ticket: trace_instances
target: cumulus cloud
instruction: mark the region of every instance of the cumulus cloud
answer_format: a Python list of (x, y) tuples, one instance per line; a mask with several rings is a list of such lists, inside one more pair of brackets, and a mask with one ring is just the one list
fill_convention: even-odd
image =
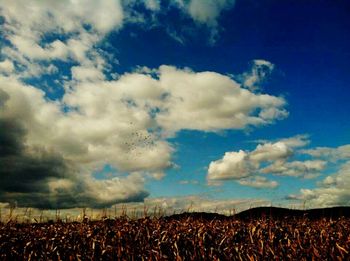
[(15, 67), (14, 68), (13, 62), (7, 59), (3, 60), (5, 61), (0, 61), (0, 73), (3, 73), (8, 75), (9, 74), (14, 71)]
[[(171, 159), (174, 149), (167, 139), (171, 135), (175, 135), (180, 130), (185, 129), (215, 132), (224, 129), (243, 129), (247, 127), (268, 124), (274, 121), (262, 119), (256, 111), (271, 108), (284, 110), (285, 101), (281, 98), (264, 94), (256, 94), (240, 87), (237, 83), (228, 77), (214, 72), (194, 72), (188, 69), (180, 69), (170, 66), (162, 66), (158, 69), (124, 74), (115, 80), (107, 80), (93, 71), (76, 69), (73, 74), (76, 80), (71, 82), (62, 99), (55, 101), (47, 100), (43, 91), (25, 84), (13, 77), (0, 76), (0, 119), (15, 122), (23, 129), (24, 133), (18, 136), (20, 141), (8, 146), (24, 146), (22, 158), (29, 159), (44, 170), (40, 160), (54, 169), (52, 173), (47, 169), (42, 171), (43, 175), (37, 175), (33, 184), (23, 179), (24, 183), (35, 190), (29, 190), (25, 197), (18, 196), (4, 197), (0, 200), (17, 200), (19, 204), (23, 205), (32, 203), (39, 207), (74, 207), (88, 202), (92, 205), (102, 206), (122, 201), (141, 200), (148, 194), (143, 188), (145, 178), (161, 179), (164, 175), (164, 170), (173, 166)], [(115, 178), (103, 180), (94, 180), (92, 173), (108, 164), (118, 171), (130, 173), (124, 178)], [(237, 159), (238, 155), (228, 155), (233, 159), (230, 168), (235, 167), (240, 174), (246, 167)], [(29, 167), (18, 172), (18, 180), (26, 173), (31, 171)], [(39, 204), (37, 198), (45, 194), (47, 199)], [(3, 190), (7, 196), (11, 189), (5, 186)], [(8, 133), (5, 127), (2, 132)]]
[(130, 175), (125, 178), (114, 178), (110, 180), (95, 180), (91, 176), (84, 173), (82, 168), (69, 160), (69, 157), (60, 154), (51, 147), (35, 144), (28, 131), (30, 128), (30, 123), (23, 121), (20, 117), (15, 118), (9, 110), (11, 110), (12, 94), (8, 94), (3, 90), (1, 90), (0, 100), (3, 105), (0, 109), (0, 166), (0, 197), (1, 201), (25, 207), (28, 206), (42, 208), (65, 208), (85, 206), (91, 206), (98, 207), (107, 206), (118, 202), (139, 201), (144, 199), (148, 194), (143, 188), (144, 178), (135, 174)]
[(247, 153), (241, 150), (238, 152), (226, 152), (223, 158), (219, 160), (211, 162), (209, 166), (208, 173), (208, 179), (213, 180), (239, 179), (246, 177), (251, 175), (254, 170), (251, 165), (251, 162), (249, 161)]
[(237, 82), (226, 76), (213, 72), (204, 72), (198, 73), (188, 70), (180, 70), (170, 66), (161, 66), (159, 69), (159, 81), (166, 94), (165, 97), (166, 102), (157, 116), (158, 123), (166, 130), (173, 132), (182, 129), (209, 131), (215, 131), (221, 129), (243, 129), (249, 126), (257, 126), (271, 123), (277, 118), (267, 118), (263, 117), (262, 112), (273, 109), (282, 113), (287, 112), (284, 108), (286, 102), (283, 98), (264, 94), (256, 94), (241, 87)]
[(338, 171), (334, 174), (328, 176), (321, 181), (316, 188), (312, 189), (301, 189), (300, 194), (295, 196), (296, 198), (307, 202), (309, 206), (316, 207), (325, 207), (345, 205), (350, 205), (350, 193), (349, 189), (350, 183), (350, 161), (345, 162), (347, 163), (342, 164)]
[(284, 160), (291, 156), (293, 152), (292, 148), (287, 145), (286, 143), (279, 141), (278, 142), (272, 143), (259, 144), (256, 148), (255, 150), (250, 153), (250, 159), (251, 161), (259, 163), (265, 161), (271, 161)]
[(106, 34), (113, 30), (120, 28), (123, 22), (123, 12), (120, 0), (91, 1), (73, 1), (69, 0), (65, 1), (33, 1), (29, 2), (21, 0), (12, 1), (8, 0), (0, 0), (0, 15), (4, 18), (3, 29), (3, 36), (11, 43), (3, 48), (2, 53), (5, 57), (17, 61), (22, 77), (37, 76), (43, 74), (47, 62), (53, 60), (61, 60), (63, 61), (72, 60), (81, 64), (97, 67), (96, 61), (96, 57), (103, 59), (94, 47)]
[[(132, 72), (109, 79), (106, 72), (111, 68), (110, 61), (111, 57), (100, 49), (99, 44), (109, 33), (122, 27), (125, 20), (125, 4), (118, 0), (94, 1), (50, 1), (0, 0), (0, 14), (2, 21), (1, 35), (5, 40), (1, 49), (0, 76), (0, 110), (2, 153), (1, 162), (8, 165), (7, 174), (1, 169), (0, 201), (16, 202), (21, 206), (34, 206), (42, 208), (57, 208), (83, 206), (87, 204), (100, 207), (117, 203), (144, 199), (148, 194), (144, 189), (145, 179), (152, 178), (159, 180), (163, 178), (165, 170), (173, 166), (172, 157), (174, 149), (168, 138), (185, 129), (212, 132), (230, 129), (242, 129), (270, 124), (277, 120), (287, 117), (286, 102), (283, 98), (249, 90), (227, 76), (213, 72), (195, 72), (189, 69), (180, 69), (173, 66), (162, 66), (154, 69), (144, 68), (138, 72)], [(204, 2), (192, 0), (188, 2), (177, 1), (176, 6), (187, 13), (197, 22), (216, 30), (218, 25), (217, 21), (222, 11), (232, 7), (235, 2), (225, 0)], [(41, 81), (32, 81), (37, 87), (23, 83), (34, 77), (41, 77), (48, 73), (64, 92), (56, 101), (48, 99)], [(94, 178), (92, 173), (102, 169), (106, 165), (110, 165), (119, 173), (126, 173), (125, 177), (113, 177), (102, 180)], [(161, 12), (161, 1), (150, 0), (142, 3), (151, 12)], [(15, 179), (19, 181), (16, 187), (8, 181)], [(140, 2), (129, 0), (132, 7)]]
[[(293, 199), (303, 200), (313, 207), (324, 207), (344, 205), (350, 205), (350, 195), (349, 191), (350, 181), (350, 164), (349, 157), (350, 147), (348, 144), (334, 148), (326, 147), (318, 147), (314, 149), (301, 150), (301, 153), (303, 153), (313, 157), (322, 159), (321, 161), (326, 160), (332, 163), (334, 168), (338, 169), (335, 173), (329, 174), (316, 184), (316, 188), (310, 189), (304, 188), (300, 190), (300, 194), (292, 195), (288, 198)], [(316, 165), (312, 167), (318, 167)]]
[[(127, 22), (149, 23), (138, 10), (137, 6), (141, 4), (151, 12), (152, 21), (158, 13), (165, 13), (169, 11), (170, 6), (174, 7), (192, 17), (195, 22), (207, 25), (211, 31), (212, 39), (218, 32), (218, 19), (223, 10), (231, 8), (234, 4), (235, 0), (214, 0), (206, 1), (194, 0), (188, 1), (176, 0), (168, 2), (161, 11), (161, 1), (157, 0), (140, 1), (136, 0), (112, 0), (96, 1), (92, 0), (84, 1), (80, 0), (48, 1), (0, 0), (0, 15), (3, 21), (1, 33), (6, 40), (0, 54), (7, 59), (0, 63), (0, 71), (8, 73), (13, 71), (12, 61), (16, 61), (17, 73), (21, 78), (38, 77), (46, 73), (45, 69), (49, 62), (58, 61), (77, 63), (85, 68), (90, 67), (101, 70), (108, 59), (98, 47), (99, 43), (111, 32), (118, 30)], [(157, 25), (162, 25), (162, 21), (158, 21)]]
[(326, 168), (327, 161), (317, 159), (300, 161), (294, 159), (294, 156), (299, 149), (309, 143), (306, 135), (299, 135), (289, 138), (283, 139), (273, 142), (264, 141), (264, 143), (260, 144), (252, 151), (226, 152), (223, 158), (210, 163), (207, 176), (208, 182), (228, 180), (235, 180), (242, 185), (258, 188), (275, 188), (279, 184), (275, 181), (270, 181), (265, 177), (260, 175), (269, 174), (283, 176), (287, 176), (309, 178), (314, 178), (322, 172)]

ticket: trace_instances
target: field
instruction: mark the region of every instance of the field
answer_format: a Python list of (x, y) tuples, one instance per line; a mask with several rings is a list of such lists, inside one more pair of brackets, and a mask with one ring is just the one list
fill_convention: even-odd
[(323, 211), (323, 216), (297, 215), (293, 214), (289, 216), (277, 209), (266, 209), (262, 211), (250, 211), (229, 217), (215, 214), (197, 213), (190, 213), (158, 218), (146, 217), (135, 220), (125, 217), (97, 221), (71, 222), (52, 222), (28, 224), (12, 222), (2, 223), (0, 227), (0, 260), (7, 260), (268, 260), (350, 260), (350, 218), (338, 214), (331, 217), (327, 211)]

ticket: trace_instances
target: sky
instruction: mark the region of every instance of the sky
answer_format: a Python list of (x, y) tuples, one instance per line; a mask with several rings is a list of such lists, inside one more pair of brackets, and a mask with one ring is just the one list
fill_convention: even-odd
[(192, 208), (203, 211), (242, 209), (259, 205), (322, 207), (350, 205), (350, 88), (350, 3), (345, 0), (334, 1), (318, 0), (305, 1), (279, 0), (79, 0), (45, 1), (0, 0), (0, 205), (42, 209), (107, 208), (121, 203), (136, 207), (143, 204), (182, 209)]

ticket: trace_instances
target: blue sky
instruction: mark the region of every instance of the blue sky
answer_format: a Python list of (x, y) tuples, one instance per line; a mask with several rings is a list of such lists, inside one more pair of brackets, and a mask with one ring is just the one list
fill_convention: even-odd
[(34, 1), (30, 2), (0, 0), (0, 140), (4, 149), (0, 150), (0, 169), (0, 202), (41, 208), (104, 207), (126, 202), (155, 202), (166, 201), (167, 205), (178, 204), (184, 208), (193, 201), (206, 210), (218, 205), (225, 208), (235, 200), (235, 204), (251, 205), (272, 203), (287, 206), (308, 202), (308, 207), (343, 205), (350, 204), (350, 126), (348, 114), (350, 110), (348, 83), (350, 79), (350, 4), (346, 1), (332, 1), (180, 0), (147, 0), (65, 1), (59, 4), (52, 1)]

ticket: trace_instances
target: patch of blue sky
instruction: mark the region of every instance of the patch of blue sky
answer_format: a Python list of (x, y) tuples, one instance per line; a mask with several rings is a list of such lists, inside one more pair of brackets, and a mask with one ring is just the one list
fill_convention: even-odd
[(70, 81), (72, 76), (71, 75), (71, 67), (77, 65), (77, 63), (72, 61), (62, 61), (57, 60), (53, 61), (47, 62), (42, 62), (38, 61), (37, 63), (41, 66), (48, 66), (53, 65), (54, 67), (53, 71), (49, 74), (43, 74), (36, 77), (31, 77), (23, 79), (23, 82), (34, 86), (44, 91), (48, 99), (55, 100), (60, 100), (65, 93), (64, 85), (66, 81)]

